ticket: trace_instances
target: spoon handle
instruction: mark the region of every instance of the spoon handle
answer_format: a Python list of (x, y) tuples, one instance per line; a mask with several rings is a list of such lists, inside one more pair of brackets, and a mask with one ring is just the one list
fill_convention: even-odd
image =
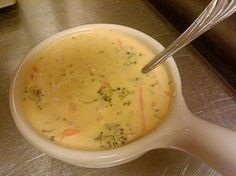
[(142, 73), (147, 73), (155, 68), (167, 59), (185, 46), (205, 32), (210, 29), (217, 24), (231, 15), (236, 11), (236, 0), (212, 0), (211, 2), (195, 21), (193, 22), (189, 28), (172, 43), (164, 50), (156, 56), (146, 65), (142, 68)]

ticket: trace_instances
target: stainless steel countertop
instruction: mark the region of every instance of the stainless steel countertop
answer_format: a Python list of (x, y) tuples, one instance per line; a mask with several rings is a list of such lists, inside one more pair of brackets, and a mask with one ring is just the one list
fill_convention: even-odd
[[(64, 0), (42, 0), (38, 1), (30, 0), (18, 0), (17, 6), (10, 8), (0, 10), (0, 176), (6, 176), (31, 175), (35, 176), (48, 175), (80, 175), (84, 176), (99, 175), (154, 175), (183, 176), (187, 175), (204, 176), (208, 175), (213, 176), (219, 175), (205, 163), (181, 151), (165, 149), (154, 150), (135, 160), (127, 164), (116, 167), (104, 169), (92, 169), (82, 168), (70, 165), (52, 158), (34, 148), (20, 135), (13, 122), (10, 112), (8, 102), (8, 97), (10, 81), (19, 63), (30, 50), (37, 44), (57, 32), (76, 26), (89, 23), (112, 23), (125, 25), (135, 28), (148, 34), (156, 39), (165, 46), (166, 46), (179, 35), (176, 31), (148, 1), (142, 0), (105, 0), (101, 1), (93, 0), (72, 0), (68, 1)], [(211, 122), (231, 129), (236, 131), (236, 94), (216, 73), (193, 48), (189, 46), (175, 55), (175, 59), (179, 68), (182, 79), (184, 97), (191, 111), (196, 115), (201, 118)]]

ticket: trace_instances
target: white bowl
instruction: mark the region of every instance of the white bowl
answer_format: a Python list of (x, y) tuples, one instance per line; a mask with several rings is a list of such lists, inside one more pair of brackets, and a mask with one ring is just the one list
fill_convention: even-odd
[(164, 49), (162, 45), (149, 36), (141, 32), (131, 28), (119, 25), (105, 24), (89, 24), (60, 32), (41, 43), (28, 54), (20, 65), (11, 84), (10, 93), (10, 107), (16, 125), (23, 136), (34, 146), (40, 150), (55, 158), (77, 166), (97, 168), (101, 168), (113, 166), (125, 163), (136, 158), (150, 150), (158, 148), (176, 148), (190, 153), (208, 162), (213, 168), (226, 175), (236, 175), (236, 136), (235, 132), (222, 128), (199, 119), (193, 116), (188, 109), (184, 101), (181, 90), (181, 82), (178, 70), (173, 58), (169, 58), (165, 63), (171, 74), (176, 85), (177, 93), (173, 105), (173, 109), (168, 118), (161, 126), (149, 134), (135, 141), (123, 146), (109, 150), (99, 151), (86, 151), (73, 149), (64, 147), (48, 141), (39, 135), (25, 120), (19, 106), (19, 94), (18, 89), (20, 81), (20, 75), (25, 64), (33, 58), (33, 56), (56, 40), (65, 36), (77, 33), (82, 30), (111, 29), (124, 33), (140, 41), (145, 45), (153, 49), (157, 53)]

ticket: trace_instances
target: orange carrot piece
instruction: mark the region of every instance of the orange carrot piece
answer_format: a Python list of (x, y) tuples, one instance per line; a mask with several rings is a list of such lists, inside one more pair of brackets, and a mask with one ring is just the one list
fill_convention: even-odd
[(32, 69), (32, 71), (30, 75), (31, 80), (36, 80), (38, 76), (39, 71), (37, 67), (35, 66), (33, 66)]
[(151, 104), (154, 108), (157, 104), (154, 100)]
[(72, 137), (77, 135), (81, 132), (79, 130), (73, 129), (66, 129), (63, 133), (63, 137)]
[(33, 72), (38, 72), (38, 68), (35, 66), (32, 67)]
[(31, 73), (30, 75), (30, 79), (33, 80), (34, 80), (35, 76), (34, 78), (34, 74)]
[(109, 82), (107, 80), (103, 80), (101, 83), (101, 86), (99, 87), (103, 88), (107, 86), (109, 86)]
[(173, 94), (171, 91), (164, 91), (165, 94), (170, 97), (174, 95)]
[(145, 118), (146, 120), (144, 112), (144, 108), (143, 93), (143, 87), (140, 87), (139, 90), (139, 99), (140, 103), (141, 115), (142, 127), (142, 131), (145, 131), (146, 129), (146, 123)]
[(77, 111), (77, 104), (75, 102), (71, 102), (69, 105), (69, 110), (70, 112), (74, 112)]
[(122, 48), (122, 44), (120, 40), (118, 39), (117, 39), (119, 46), (119, 48)]

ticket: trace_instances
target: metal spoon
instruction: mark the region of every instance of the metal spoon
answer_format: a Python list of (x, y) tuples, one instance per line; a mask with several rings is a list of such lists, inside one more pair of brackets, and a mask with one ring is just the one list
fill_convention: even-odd
[(171, 56), (188, 44), (195, 39), (217, 24), (231, 15), (236, 11), (236, 0), (212, 0), (211, 2), (195, 21), (193, 22), (189, 28), (172, 43), (164, 50), (156, 56), (146, 65), (142, 68), (142, 73), (147, 73), (155, 68), (164, 61)]

